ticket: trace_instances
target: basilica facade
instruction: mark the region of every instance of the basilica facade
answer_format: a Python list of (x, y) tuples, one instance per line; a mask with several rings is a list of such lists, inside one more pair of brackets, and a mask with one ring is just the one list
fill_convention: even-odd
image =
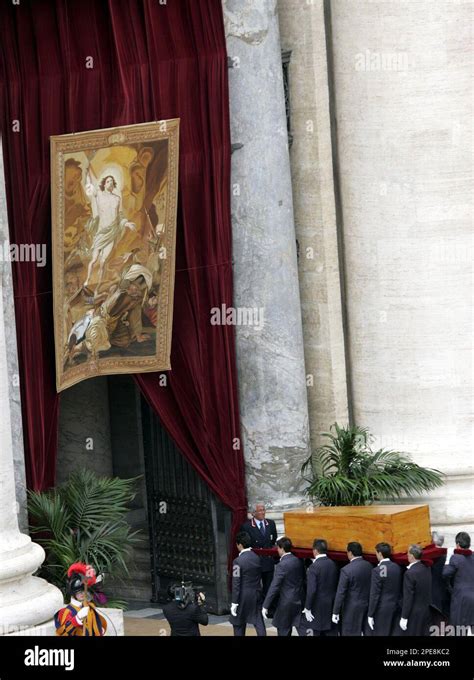
[[(396, 0), (222, 0), (227, 47), (232, 155), (231, 195), (234, 296), (237, 367), (241, 427), (248, 505), (263, 503), (281, 531), (283, 511), (308, 504), (301, 467), (334, 422), (370, 428), (377, 446), (407, 452), (417, 464), (441, 470), (446, 480), (441, 488), (413, 501), (429, 504), (432, 529), (444, 535), (449, 546), (459, 530), (474, 532), (474, 473), (472, 451), (472, 225), (470, 214), (472, 179), (472, 105), (469, 86), (471, 68), (469, 3), (453, 1), (404, 3)], [(212, 517), (209, 543), (217, 557), (216, 598), (225, 600), (225, 569), (230, 526), (226, 508), (215, 500), (192, 469), (181, 464), (177, 447), (148, 410), (131, 378), (98, 377), (69, 388), (61, 397), (57, 467), (58, 485), (81, 465), (105, 475), (142, 478), (129, 522), (148, 538), (143, 553), (154, 558), (150, 521), (150, 497), (162, 482), (161, 495), (184, 476), (190, 483), (182, 489), (182, 516), (200, 506)], [(0, 582), (15, 578), (34, 606), (17, 618), (19, 623), (39, 624), (44, 612), (59, 607), (60, 593), (32, 574), (42, 561), (41, 550), (27, 539), (26, 492), (20, 388), (11, 263), (0, 260), (0, 490)], [(130, 599), (146, 600), (158, 594), (147, 564), (126, 593)], [(8, 219), (2, 171), (0, 186), (0, 241), (8, 241)], [(149, 457), (164, 456), (159, 480), (150, 472)], [(12, 593), (10, 607), (18, 607)]]

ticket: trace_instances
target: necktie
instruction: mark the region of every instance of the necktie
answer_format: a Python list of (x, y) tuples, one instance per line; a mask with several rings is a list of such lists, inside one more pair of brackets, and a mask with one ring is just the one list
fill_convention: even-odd
[(262, 534), (265, 535), (265, 526), (263, 521), (261, 521), (260, 524), (260, 529)]

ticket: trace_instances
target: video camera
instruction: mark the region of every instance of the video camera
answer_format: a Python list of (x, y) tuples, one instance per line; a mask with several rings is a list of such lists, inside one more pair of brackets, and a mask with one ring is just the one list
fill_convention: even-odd
[(203, 595), (203, 587), (199, 585), (195, 585), (191, 582), (185, 582), (183, 581), (179, 584), (172, 584), (169, 588), (169, 595), (171, 599), (175, 601), (180, 608), (185, 609), (190, 603), (202, 604), (204, 600)]

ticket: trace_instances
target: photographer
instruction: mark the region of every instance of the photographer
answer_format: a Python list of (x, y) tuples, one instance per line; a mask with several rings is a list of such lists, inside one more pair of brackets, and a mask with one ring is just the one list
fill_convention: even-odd
[(163, 612), (165, 617), (170, 625), (171, 631), (171, 636), (200, 636), (199, 624), (204, 625), (208, 625), (208, 615), (204, 607), (205, 597), (202, 592), (195, 592), (191, 583), (182, 583), (169, 586), (168, 593), (171, 601), (163, 606)]

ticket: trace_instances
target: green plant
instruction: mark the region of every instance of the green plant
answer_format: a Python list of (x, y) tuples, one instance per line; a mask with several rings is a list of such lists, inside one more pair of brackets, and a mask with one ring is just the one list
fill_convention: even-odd
[[(322, 433), (329, 442), (320, 447), (307, 459), (302, 467), (302, 473), (308, 484), (305, 492), (313, 501), (325, 506), (370, 504), (375, 501), (392, 499), (407, 495), (417, 494), (441, 486), (443, 482), (442, 474), (438, 470), (421, 467), (410, 460), (407, 455), (396, 451), (381, 449), (373, 452), (370, 445), (373, 440), (368, 429), (355, 426), (341, 427), (335, 422), (331, 427), (329, 433)], [(309, 471), (311, 476), (305, 476)]]
[[(74, 562), (81, 561), (92, 565), (98, 574), (103, 574), (106, 587), (108, 577), (120, 578), (128, 574), (127, 560), (130, 556), (132, 547), (140, 541), (126, 522), (126, 515), (129, 509), (128, 505), (135, 495), (135, 479), (127, 479), (100, 477), (90, 470), (82, 469), (71, 475), (67, 482), (53, 489), (43, 492), (28, 492), (28, 509), (31, 520), (30, 532), (35, 535), (35, 541), (44, 547), (46, 557), (39, 574), (65, 592), (67, 568)], [(125, 607), (122, 600), (101, 597), (99, 601), (107, 600), (107, 606)]]

